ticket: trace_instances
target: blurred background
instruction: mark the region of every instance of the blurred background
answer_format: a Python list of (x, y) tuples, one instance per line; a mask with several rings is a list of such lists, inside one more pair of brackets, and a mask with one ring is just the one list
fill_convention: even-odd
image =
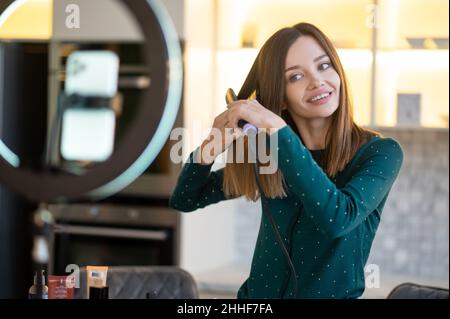
[[(390, 193), (368, 263), (379, 266), (380, 287), (366, 289), (365, 298), (385, 298), (393, 287), (403, 282), (412, 282), (448, 288), (449, 272), (449, 152), (448, 148), (449, 118), (449, 1), (442, 0), (162, 0), (174, 22), (182, 45), (185, 72), (183, 100), (176, 125), (187, 128), (191, 138), (183, 143), (187, 154), (195, 149), (206, 136), (216, 115), (226, 109), (224, 95), (228, 86), (238, 91), (263, 42), (279, 28), (302, 22), (314, 23), (334, 42), (350, 82), (355, 107), (354, 114), (357, 123), (394, 138), (402, 145), (405, 156), (403, 168)], [(260, 203), (250, 203), (240, 199), (219, 203), (188, 214), (179, 214), (168, 208), (167, 203), (181, 166), (170, 162), (168, 151), (171, 145), (169, 140), (160, 155), (145, 173), (122, 192), (100, 202), (54, 203), (53, 209), (57, 222), (63, 225), (102, 225), (163, 231), (167, 234), (165, 242), (103, 238), (93, 243), (92, 238), (73, 233), (55, 234), (52, 268), (55, 273), (62, 272), (67, 263), (90, 264), (155, 264), (178, 265), (192, 273), (204, 297), (234, 298), (239, 287), (248, 275), (260, 220)], [(124, 78), (122, 92), (128, 104), (136, 103), (136, 93), (146, 87), (129, 85), (126, 77), (141, 75), (140, 60), (134, 52), (139, 44), (139, 36), (118, 49), (126, 64), (121, 66)], [(50, 41), (50, 45), (62, 61), (73, 48), (64, 45), (64, 34), (59, 41)], [(28, 17), (0, 30), (0, 39), (7, 39), (20, 24), (33, 24), (33, 18)], [(8, 220), (0, 213), (0, 237), (8, 236)], [(23, 42), (47, 42), (44, 29), (37, 39), (25, 34)], [(0, 0), (0, 12), (14, 1)], [(100, 25), (108, 14), (103, 14), (95, 21)], [(49, 84), (58, 81), (56, 75), (49, 78)], [(224, 166), (216, 162), (213, 171)], [(8, 191), (0, 187), (0, 194)]]

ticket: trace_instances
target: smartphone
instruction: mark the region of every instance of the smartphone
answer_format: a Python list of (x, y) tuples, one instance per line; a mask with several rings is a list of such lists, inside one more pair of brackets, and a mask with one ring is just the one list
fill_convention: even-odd
[[(90, 99), (80, 99), (76, 105), (64, 105), (61, 123), (61, 141), (60, 150), (63, 158), (70, 161), (90, 161), (97, 162), (104, 161), (110, 157), (113, 152), (115, 135), (116, 118), (115, 113), (108, 105), (107, 101), (117, 95), (117, 89), (119, 66), (119, 58), (115, 53), (108, 51), (78, 51), (73, 53), (68, 57), (66, 70), (65, 95), (85, 97)], [(96, 99), (105, 100), (104, 106), (85, 105)], [(70, 97), (67, 101), (71, 101)]]
[(68, 95), (76, 94), (82, 96), (94, 97), (113, 98), (117, 92), (117, 88), (119, 69), (119, 58), (114, 52), (108, 51), (76, 51), (68, 57), (66, 70), (65, 93)]

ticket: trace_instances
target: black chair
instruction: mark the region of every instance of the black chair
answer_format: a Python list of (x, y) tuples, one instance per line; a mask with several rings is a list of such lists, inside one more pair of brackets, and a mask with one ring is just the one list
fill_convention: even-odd
[[(187, 272), (179, 267), (171, 266), (109, 266), (107, 276), (107, 284), (109, 291), (109, 299), (198, 299), (199, 295), (197, 286), (192, 276)], [(86, 268), (82, 267), (80, 271), (80, 289), (76, 289), (75, 298), (80, 299), (87, 299), (87, 291)]]
[(402, 283), (394, 288), (387, 297), (387, 299), (449, 299), (449, 290), (444, 288), (434, 287), (411, 283)]

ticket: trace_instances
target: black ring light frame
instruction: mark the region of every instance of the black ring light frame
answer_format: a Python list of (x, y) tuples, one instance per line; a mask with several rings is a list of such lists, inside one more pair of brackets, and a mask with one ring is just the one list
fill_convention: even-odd
[(175, 121), (180, 103), (182, 87), (182, 60), (178, 37), (167, 13), (161, 6), (158, 1), (148, 0), (121, 0), (137, 20), (144, 36), (144, 62), (149, 72), (151, 80), (150, 88), (143, 92), (140, 101), (140, 105), (126, 134), (109, 159), (96, 165), (94, 169), (82, 176), (56, 175), (49, 172), (36, 172), (26, 169), (19, 169), (10, 165), (4, 158), (0, 156), (0, 182), (12, 190), (23, 195), (27, 198), (38, 202), (74, 198), (88, 195), (94, 198), (100, 198), (108, 196), (124, 188), (142, 173), (159, 153), (168, 137)]

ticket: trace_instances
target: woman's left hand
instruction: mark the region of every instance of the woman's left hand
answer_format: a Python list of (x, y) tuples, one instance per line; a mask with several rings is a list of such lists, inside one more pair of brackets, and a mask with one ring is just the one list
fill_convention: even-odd
[(228, 109), (227, 116), (228, 121), (232, 127), (237, 128), (239, 120), (244, 120), (260, 129), (266, 129), (268, 133), (272, 133), (278, 130), (286, 125), (286, 123), (282, 118), (260, 104), (257, 100), (251, 99), (247, 100), (238, 100), (228, 105)]

